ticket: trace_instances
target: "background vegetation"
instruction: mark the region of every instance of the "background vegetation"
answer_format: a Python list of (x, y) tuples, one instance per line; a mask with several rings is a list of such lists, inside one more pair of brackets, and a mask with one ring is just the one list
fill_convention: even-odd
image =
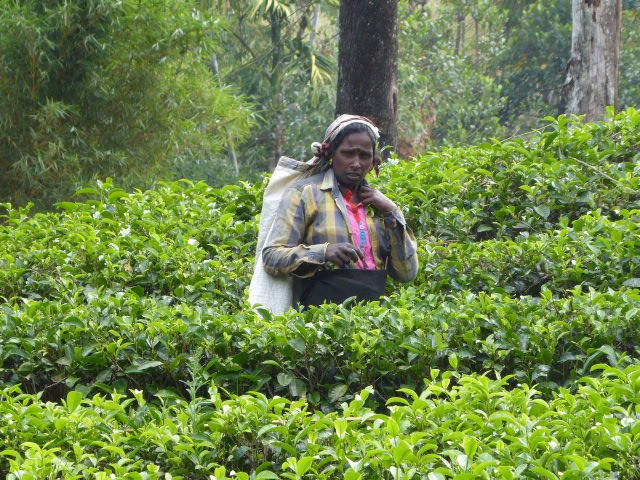
[[(305, 160), (310, 154), (309, 144), (317, 139), (334, 115), (337, 47), (337, 1), (326, 1), (162, 0), (87, 0), (82, 2), (3, 0), (0, 22), (0, 199), (21, 207), (34, 200), (38, 209), (46, 209), (94, 180), (112, 177), (123, 188), (148, 188), (163, 180), (192, 179), (218, 186), (243, 180), (257, 182), (281, 154)], [(400, 158), (407, 158), (445, 146), (466, 145), (528, 132), (541, 126), (540, 118), (564, 112), (561, 91), (570, 50), (571, 19), (568, 3), (539, 0), (489, 2), (482, 0), (450, 0), (446, 2), (400, 1)], [(637, 107), (640, 103), (637, 81), (640, 69), (638, 0), (624, 1), (620, 107)]]
[(584, 124), (561, 116), (547, 118), (545, 128), (528, 139), (497, 140), (472, 147), (451, 147), (417, 157), (413, 163), (389, 163), (377, 183), (404, 207), (419, 240), (421, 270), (415, 283), (391, 285), (383, 301), (289, 312), (279, 317), (245, 303), (245, 291), (252, 271), (263, 182), (214, 188), (202, 182), (167, 182), (153, 190), (128, 192), (107, 181), (79, 191), (80, 201), (59, 203), (55, 212), (33, 214), (6, 204), (0, 236), (0, 469), (5, 478), (349, 478), (427, 479), (506, 478), (636, 479), (640, 460), (640, 382), (638, 316), (640, 309), (640, 252), (639, 207), (640, 113), (633, 108), (602, 123)]
[(254, 118), (250, 106), (233, 88), (220, 84), (209, 69), (206, 62), (212, 51), (211, 33), (220, 28), (214, 18), (205, 18), (181, 1), (144, 2), (99, 0), (80, 2), (27, 0), (23, 1), (4, 1), (0, 14), (0, 92), (0, 189), (3, 199), (21, 205), (35, 198), (44, 206), (68, 197), (79, 187), (95, 178), (116, 177), (126, 186), (148, 186), (155, 180), (194, 177), (210, 180), (223, 180), (223, 176), (210, 174), (226, 170), (225, 152), (228, 138), (242, 138)]

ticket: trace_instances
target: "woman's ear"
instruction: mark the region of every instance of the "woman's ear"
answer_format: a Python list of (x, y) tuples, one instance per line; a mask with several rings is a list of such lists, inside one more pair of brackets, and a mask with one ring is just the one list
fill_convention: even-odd
[(376, 171), (376, 176), (379, 176), (380, 172), (380, 166), (382, 162), (381, 161), (380, 157), (376, 156), (374, 159), (371, 169)]

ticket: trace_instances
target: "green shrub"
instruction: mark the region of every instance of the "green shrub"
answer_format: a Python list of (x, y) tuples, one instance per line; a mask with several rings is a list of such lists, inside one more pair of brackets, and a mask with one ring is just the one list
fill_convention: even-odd
[(109, 180), (77, 192), (82, 201), (58, 203), (59, 211), (42, 214), (4, 204), (0, 234), (0, 468), (7, 478), (63, 477), (184, 478), (429, 478), (636, 478), (639, 464), (638, 373), (640, 292), (638, 180), (638, 113), (631, 109), (607, 122), (581, 125), (561, 117), (537, 137), (426, 155), (410, 163), (391, 165), (376, 182), (403, 206), (419, 240), (420, 271), (413, 284), (389, 282), (388, 296), (378, 302), (331, 305), (277, 315), (247, 304), (245, 292), (252, 272), (263, 183), (212, 188), (204, 183), (170, 182), (148, 191), (126, 192)]
[(405, 208), (412, 225), (421, 236), (462, 243), (490, 238), (517, 237), (521, 235), (546, 232), (567, 224), (587, 213), (600, 209), (602, 213), (615, 219), (619, 210), (630, 210), (639, 208), (638, 156), (640, 152), (640, 113), (633, 108), (605, 122), (583, 124), (579, 121), (562, 116), (550, 121), (545, 131), (528, 139), (515, 139), (467, 148), (450, 149), (417, 157), (409, 165), (404, 161), (385, 167), (382, 177), (383, 184)]
[(119, 394), (86, 396), (76, 391), (69, 392), (61, 404), (43, 403), (37, 396), (24, 394), (16, 387), (0, 391), (0, 470), (8, 479), (37, 478), (165, 478), (268, 479), (273, 478), (366, 479), (518, 478), (524, 475), (546, 478), (598, 479), (637, 478), (640, 420), (636, 407), (640, 393), (640, 367), (618, 369), (596, 364), (603, 377), (581, 379), (575, 391), (560, 389), (552, 398), (544, 400), (536, 389), (526, 385), (507, 391), (504, 380), (492, 380), (480, 375), (466, 376), (433, 370), (418, 391), (404, 389), (388, 401), (385, 413), (372, 411), (366, 404), (374, 389), (364, 389), (349, 402), (341, 403), (339, 410), (327, 414), (313, 410), (307, 402), (267, 396), (256, 392), (224, 399), (221, 390), (210, 382), (207, 395), (184, 400), (162, 391), (149, 403), (141, 391), (132, 390), (130, 398)]

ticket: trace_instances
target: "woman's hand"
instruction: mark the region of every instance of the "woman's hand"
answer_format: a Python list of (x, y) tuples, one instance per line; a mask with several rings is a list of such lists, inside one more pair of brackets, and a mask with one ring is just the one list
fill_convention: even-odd
[(378, 190), (369, 186), (362, 186), (358, 191), (360, 201), (367, 205), (371, 205), (383, 213), (387, 213), (391, 212), (397, 208), (396, 204)]
[(342, 243), (328, 244), (325, 253), (325, 260), (333, 263), (340, 267), (342, 267), (352, 262), (356, 262), (360, 259), (364, 259), (364, 253), (358, 248), (350, 243), (344, 242)]

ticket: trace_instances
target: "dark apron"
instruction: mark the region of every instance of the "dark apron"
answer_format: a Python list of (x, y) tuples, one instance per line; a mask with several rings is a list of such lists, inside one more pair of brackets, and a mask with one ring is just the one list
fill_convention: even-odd
[(365, 301), (378, 300), (385, 294), (387, 274), (387, 270), (368, 270), (351, 268), (353, 269), (342, 269), (324, 270), (317, 273), (312, 277), (301, 282), (297, 289), (298, 303), (304, 307), (321, 305), (325, 303), (341, 303), (348, 298), (355, 297), (357, 301)]

